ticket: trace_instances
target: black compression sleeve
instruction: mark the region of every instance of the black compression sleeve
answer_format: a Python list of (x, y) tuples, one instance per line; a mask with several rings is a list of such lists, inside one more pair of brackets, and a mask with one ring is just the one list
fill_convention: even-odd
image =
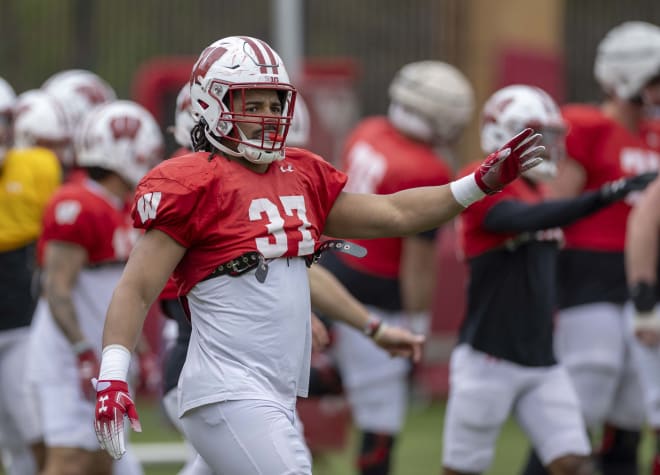
[(494, 206), (488, 211), (483, 224), (485, 229), (491, 232), (502, 233), (513, 233), (534, 231), (567, 225), (578, 219), (598, 210), (606, 205), (600, 197), (599, 192), (591, 191), (571, 199), (550, 200), (535, 204), (530, 204), (513, 200), (502, 201)]

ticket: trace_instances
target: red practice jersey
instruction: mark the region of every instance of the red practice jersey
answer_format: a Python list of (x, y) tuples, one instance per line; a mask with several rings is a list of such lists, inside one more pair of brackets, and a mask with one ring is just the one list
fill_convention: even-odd
[[(378, 194), (389, 194), (415, 187), (441, 185), (449, 183), (453, 174), (448, 165), (427, 145), (407, 138), (395, 129), (385, 117), (373, 117), (365, 120), (356, 128), (349, 138), (344, 149), (342, 165), (348, 176), (347, 192)], [(372, 240), (356, 240), (354, 241), (368, 249), (367, 255), (361, 259), (343, 254), (339, 256), (348, 265), (360, 271), (387, 278), (398, 278), (402, 247), (402, 238), (383, 238)]]
[[(660, 163), (660, 124), (648, 122), (641, 125), (639, 134), (633, 133), (615, 121), (605, 116), (598, 107), (583, 105), (569, 105), (562, 108), (562, 113), (569, 126), (566, 142), (568, 156), (579, 163), (586, 170), (586, 181), (584, 190), (595, 190), (605, 183), (626, 176), (657, 170)], [(567, 248), (612, 252), (621, 252), (624, 248), (626, 223), (631, 204), (626, 200), (611, 205), (564, 228)]]
[(126, 205), (93, 181), (88, 180), (65, 184), (55, 193), (45, 211), (43, 232), (39, 240), (38, 247), (39, 262), (43, 262), (44, 245), (49, 241), (59, 241), (79, 245), (87, 251), (87, 263), (93, 266), (107, 263), (126, 262), (139, 233), (132, 226)]
[(180, 295), (184, 295), (218, 266), (248, 252), (260, 252), (266, 258), (305, 256), (314, 252), (324, 228), (326, 218), (346, 181), (346, 177), (321, 158), (306, 150), (289, 148), (285, 159), (271, 164), (265, 173), (259, 174), (234, 161), (221, 156), (210, 157), (208, 152), (193, 153), (164, 161), (148, 173), (138, 185), (132, 213), (135, 227), (161, 230), (188, 250), (172, 275)]

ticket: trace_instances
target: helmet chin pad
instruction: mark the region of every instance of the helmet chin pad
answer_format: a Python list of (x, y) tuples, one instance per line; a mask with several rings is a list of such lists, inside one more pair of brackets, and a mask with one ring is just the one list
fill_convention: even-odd
[(284, 149), (276, 151), (266, 151), (249, 145), (245, 143), (240, 143), (238, 146), (238, 154), (250, 162), (257, 164), (267, 164), (284, 159), (285, 155)]

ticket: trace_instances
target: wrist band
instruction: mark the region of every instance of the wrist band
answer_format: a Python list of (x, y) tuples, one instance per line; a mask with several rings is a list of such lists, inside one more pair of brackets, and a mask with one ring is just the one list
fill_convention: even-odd
[(383, 324), (382, 320), (374, 316), (370, 316), (368, 320), (363, 329), (364, 334), (370, 338), (374, 338)]
[(455, 200), (461, 205), (466, 208), (473, 203), (483, 198), (486, 194), (481, 190), (477, 184), (474, 173), (461, 178), (450, 183), (450, 188)]
[(121, 345), (113, 344), (107, 346), (103, 349), (99, 375), (99, 380), (120, 380), (126, 382), (131, 358), (131, 354), (129, 350)]

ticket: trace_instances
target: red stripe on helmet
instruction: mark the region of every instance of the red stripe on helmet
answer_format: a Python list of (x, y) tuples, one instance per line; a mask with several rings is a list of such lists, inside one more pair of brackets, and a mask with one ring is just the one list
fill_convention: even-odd
[(252, 38), (248, 37), (241, 37), (252, 49), (255, 52), (260, 70), (261, 73), (267, 73), (267, 67), (265, 64), (265, 58), (257, 43), (254, 42)]
[(272, 66), (274, 75), (275, 74), (279, 74), (278, 69), (278, 62), (276, 58), (276, 54), (268, 44), (261, 40), (258, 40), (265, 50), (269, 58), (270, 62), (273, 66)]

